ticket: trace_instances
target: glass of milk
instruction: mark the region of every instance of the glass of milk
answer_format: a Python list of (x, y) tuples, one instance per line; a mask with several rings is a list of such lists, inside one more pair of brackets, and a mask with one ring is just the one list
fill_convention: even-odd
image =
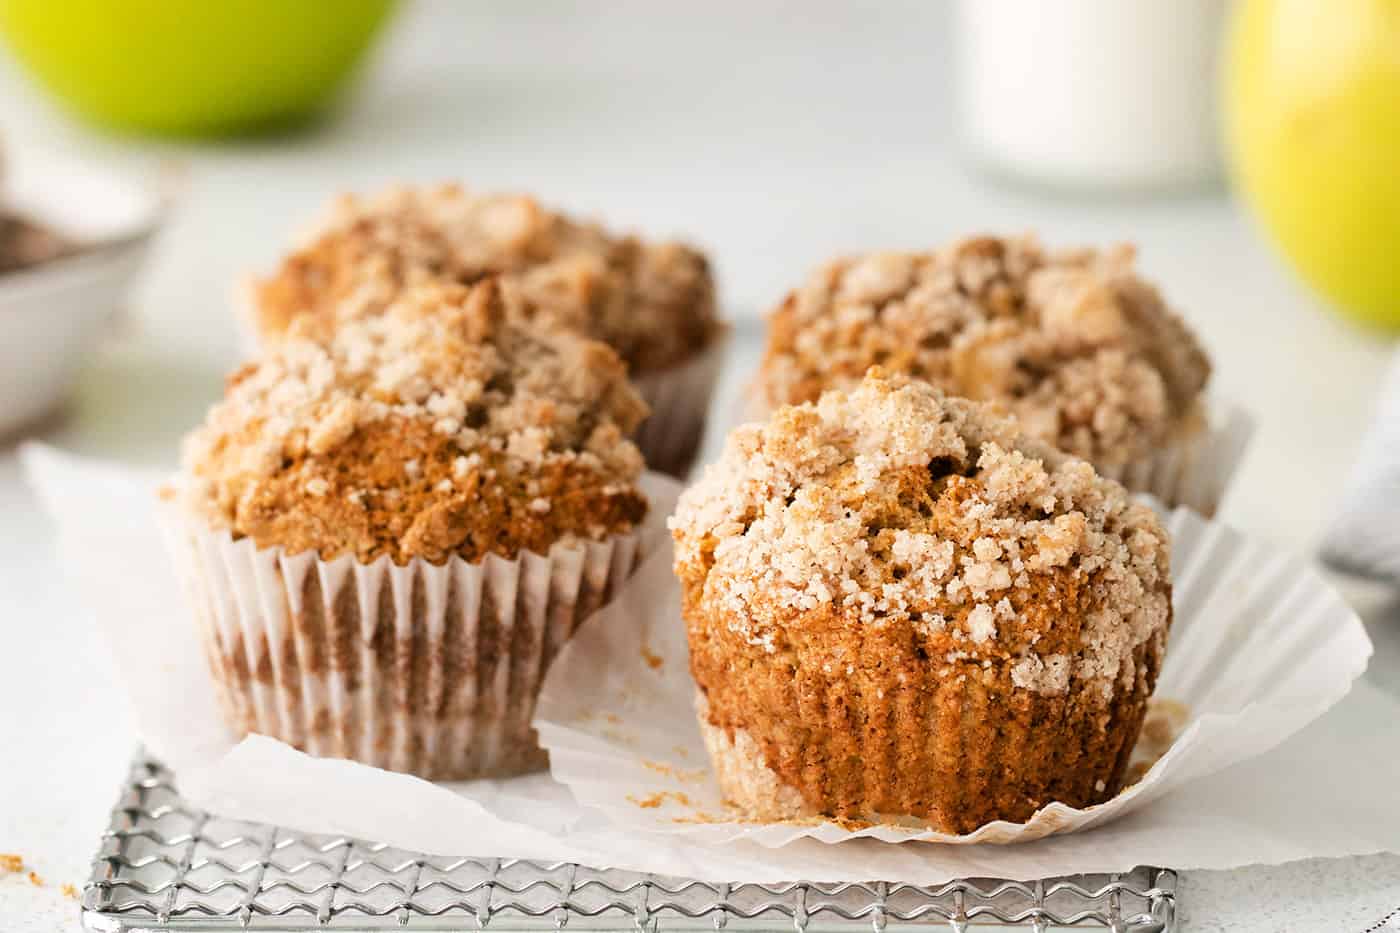
[(961, 117), (966, 143), (978, 159), (998, 173), (1058, 188), (1152, 191), (1202, 187), (1218, 178), (1220, 165), (1216, 113), (1216, 59), (1226, 0), (959, 0), (957, 12), (958, 70)]

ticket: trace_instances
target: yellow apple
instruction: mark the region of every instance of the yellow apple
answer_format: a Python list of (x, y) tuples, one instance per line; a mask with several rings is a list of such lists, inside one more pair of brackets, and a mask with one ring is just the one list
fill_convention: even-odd
[(1243, 0), (1236, 5), (1225, 50), (1224, 93), (1226, 140), (1237, 188), (1302, 278), (1353, 318), (1377, 326), (1400, 330), (1400, 0)]
[(0, 0), (0, 31), (15, 55), (42, 84), (71, 110), (95, 122), (118, 130), (185, 135), (222, 135), (276, 127), (301, 120), (321, 108), (352, 71), (393, 6), (393, 0)]

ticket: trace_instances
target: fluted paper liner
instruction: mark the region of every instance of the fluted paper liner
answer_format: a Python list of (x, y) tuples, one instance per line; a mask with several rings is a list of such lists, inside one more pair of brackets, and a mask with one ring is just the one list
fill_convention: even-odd
[[(1208, 517), (1214, 516), (1245, 453), (1254, 428), (1253, 418), (1237, 405), (1215, 396), (1204, 399), (1202, 424), (1161, 445), (1150, 456), (1111, 468), (1095, 464), (1098, 473), (1121, 482), (1129, 491), (1150, 495), (1168, 507), (1187, 506)], [(772, 409), (757, 397), (753, 385), (740, 394), (730, 427), (741, 423), (765, 419)]]
[[(758, 823), (745, 820), (725, 802), (696, 722), (677, 584), (672, 584), (664, 605), (647, 614), (621, 604), (598, 615), (560, 655), (547, 678), (537, 709), (536, 728), (551, 757), (551, 771), (583, 804), (601, 809), (618, 824), (645, 832), (678, 835), (703, 843), (751, 842), (779, 847), (807, 837), (831, 844), (867, 836), (889, 842), (1016, 843), (1097, 826), (1126, 815), (1182, 785), (1269, 750), (1339, 701), (1364, 669), (1371, 646), (1355, 614), (1311, 567), (1180, 507), (1165, 518), (1173, 543), (1174, 620), (1167, 658), (1154, 696), (1189, 713), (1179, 733), (1142, 779), (1102, 804), (1080, 810), (1052, 802), (1024, 823), (992, 822), (962, 836), (933, 832), (925, 826), (884, 824), (852, 829), (822, 820)], [(670, 570), (662, 554), (639, 571), (636, 593), (660, 591)], [(1145, 733), (1138, 756), (1155, 757)]]
[(1242, 459), (1253, 431), (1253, 420), (1243, 409), (1223, 399), (1207, 398), (1205, 406), (1205, 422), (1202, 426), (1160, 446), (1151, 456), (1112, 468), (1098, 467), (1100, 474), (1117, 480), (1132, 492), (1149, 494), (1170, 507), (1183, 506), (1191, 508), (1206, 516), (1214, 516)]
[(663, 370), (633, 374), (632, 383), (652, 412), (638, 428), (633, 438), (641, 451), (649, 468), (683, 478), (689, 471), (703, 440), (709, 408), (723, 363), (728, 334), (721, 334), (692, 359)]
[(235, 732), (267, 735), (319, 757), (347, 758), (391, 770), (442, 780), (505, 776), (540, 769), (547, 763), (529, 725), (546, 668), (577, 626), (622, 587), (645, 553), (664, 541), (661, 516), (650, 516), (642, 528), (598, 542), (558, 543), (545, 554), (523, 552), (513, 560), (491, 555), (474, 564), (454, 556), (440, 567), (418, 558), (399, 567), (385, 555), (366, 565), (347, 555), (326, 562), (311, 552), (291, 554), (205, 527), (172, 504), (162, 511), (169, 549), (191, 598), (224, 715)]

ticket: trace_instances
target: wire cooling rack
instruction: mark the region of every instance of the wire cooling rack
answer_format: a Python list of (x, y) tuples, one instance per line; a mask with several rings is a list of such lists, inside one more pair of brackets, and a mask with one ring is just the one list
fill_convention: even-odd
[(1173, 928), (1176, 875), (1170, 870), (1141, 867), (1128, 874), (1073, 876), (1027, 883), (974, 878), (933, 886), (880, 883), (714, 884), (564, 863), (428, 856), (342, 837), (304, 834), (264, 824), (226, 820), (188, 805), (177, 793), (171, 772), (153, 760), (137, 757), (104, 836), (83, 895), (83, 928), (101, 933), (325, 930), (376, 931), (561, 930), (658, 932), (662, 930), (792, 930), (796, 933), (900, 928), (929, 930), (1054, 929), (1066, 926), (1098, 927), (1121, 933), (1166, 933)]

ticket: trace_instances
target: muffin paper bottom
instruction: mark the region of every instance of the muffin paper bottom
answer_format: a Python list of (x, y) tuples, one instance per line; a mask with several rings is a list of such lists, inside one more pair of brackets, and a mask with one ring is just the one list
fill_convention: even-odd
[(697, 722), (715, 778), (727, 800), (732, 803), (748, 818), (758, 820), (806, 819), (817, 815), (796, 789), (783, 783), (780, 777), (764, 762), (761, 749), (745, 729), (735, 728), (732, 735), (708, 722), (708, 705), (703, 694), (697, 691), (695, 704)]
[(1117, 480), (1131, 491), (1150, 494), (1168, 506), (1187, 506), (1208, 517), (1214, 516), (1243, 457), (1253, 432), (1253, 419), (1240, 407), (1219, 398), (1208, 398), (1205, 405), (1205, 423), (1202, 428), (1165, 445), (1151, 457), (1114, 468), (1097, 467), (1100, 474)]
[[(725, 801), (695, 718), (678, 590), (664, 554), (647, 561), (623, 602), (649, 591), (656, 607), (650, 612), (605, 610), (565, 648), (547, 676), (534, 723), (551, 758), (551, 773), (579, 799), (621, 826), (711, 844), (744, 840), (777, 847), (805, 838), (835, 843), (867, 836), (889, 842), (1014, 843), (1099, 825), (1131, 812), (1190, 781), (1266, 751), (1311, 722), (1344, 696), (1366, 665), (1371, 646), (1356, 615), (1311, 567), (1180, 507), (1164, 518), (1173, 541), (1174, 622), (1152, 713), (1134, 755), (1147, 773), (1108, 801), (1082, 809), (1051, 802), (1023, 823), (995, 821), (959, 836), (901, 822), (852, 828), (819, 819), (755, 822)], [(1180, 729), (1167, 736), (1164, 712), (1184, 710)]]
[(634, 438), (650, 469), (681, 477), (688, 473), (703, 440), (708, 411), (724, 358), (729, 336), (725, 333), (712, 340), (709, 346), (691, 360), (670, 369), (633, 375), (632, 383), (653, 413), (637, 428)]
[[(1149, 684), (1161, 659), (1161, 640), (1153, 638), (1137, 647), (1127, 679), (1115, 677), (1110, 697), (1102, 681), (1074, 679), (1064, 692), (1049, 694), (1016, 689), (1005, 669), (990, 668), (920, 684), (887, 683), (878, 696), (818, 688), (805, 671), (795, 676), (803, 701), (798, 709), (785, 708), (780, 716), (751, 706), (746, 690), (723, 678), (710, 678), (707, 696), (697, 692), (697, 721), (720, 792), (744, 821), (762, 823), (817, 819), (840, 799), (853, 805), (838, 822), (846, 826), (893, 824), (957, 835), (998, 819), (1016, 823), (1051, 801), (1082, 809), (1109, 800), (1122, 789), (1149, 700)], [(801, 790), (772, 770), (755, 735), (766, 735), (780, 756), (802, 760)], [(894, 711), (915, 726), (883, 732), (869, 727)], [(730, 723), (719, 727), (709, 711), (710, 698), (726, 703)], [(843, 731), (836, 723), (861, 723), (861, 732)], [(732, 723), (737, 711), (743, 725)]]
[(547, 554), (524, 552), (512, 560), (492, 555), (475, 565), (455, 557), (439, 567), (417, 558), (399, 567), (386, 556), (364, 565), (347, 556), (324, 562), (313, 553), (289, 554), (203, 527), (171, 506), (164, 513), (168, 545), (195, 608), (205, 652), (225, 717), (236, 734), (261, 733), (321, 757), (349, 758), (391, 770), (444, 780), (516, 774), (543, 768), (548, 762), (529, 724), (544, 671), (577, 626), (618, 592), (644, 555), (662, 540), (661, 516), (652, 516), (643, 528), (599, 542), (555, 545)]

